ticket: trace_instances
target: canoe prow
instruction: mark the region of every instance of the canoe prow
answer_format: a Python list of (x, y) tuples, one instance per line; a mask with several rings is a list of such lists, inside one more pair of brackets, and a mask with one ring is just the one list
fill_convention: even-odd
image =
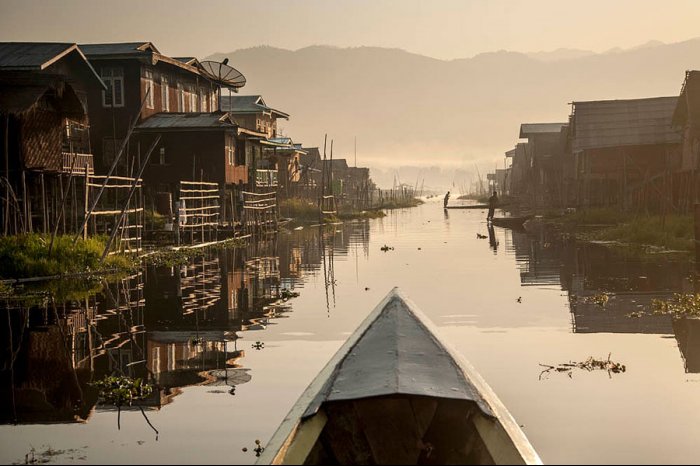
[(340, 463), (411, 464), (462, 463), (485, 464), (541, 464), (540, 458), (514, 419), (492, 390), (470, 364), (440, 338), (436, 326), (406, 297), (395, 287), (366, 318), (304, 392), (275, 433), (258, 460), (258, 464), (313, 464)]

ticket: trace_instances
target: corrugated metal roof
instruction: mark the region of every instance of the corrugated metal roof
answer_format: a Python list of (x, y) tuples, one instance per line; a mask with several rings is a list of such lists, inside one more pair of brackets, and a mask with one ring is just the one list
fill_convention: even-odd
[(235, 128), (236, 126), (231, 120), (227, 113), (216, 112), (212, 113), (160, 113), (150, 117), (137, 126), (136, 130), (152, 130), (183, 129), (194, 129), (201, 128), (216, 129)]
[(148, 51), (159, 53), (153, 44), (149, 42), (145, 41), (141, 42), (111, 43), (91, 44), (81, 44), (80, 47), (88, 58), (89, 57), (111, 55), (140, 54), (146, 53)]
[(188, 65), (195, 65), (198, 63), (198, 59), (195, 57), (172, 57), (176, 60), (179, 61)]
[(15, 42), (0, 43), (0, 70), (6, 71), (25, 70), (42, 70), (57, 58), (70, 52), (76, 45), (72, 43), (37, 43)]
[(672, 127), (672, 117), (677, 104), (678, 96), (640, 99), (578, 102), (573, 102), (572, 125), (572, 151), (577, 152), (584, 150), (623, 146), (681, 143), (681, 133)]
[(525, 138), (529, 136), (534, 134), (555, 133), (560, 133), (562, 128), (568, 124), (566, 123), (522, 123), (520, 129), (520, 138)]
[(220, 108), (225, 111), (229, 111), (236, 114), (245, 113), (251, 113), (272, 112), (283, 118), (288, 118), (289, 114), (267, 106), (261, 95), (222, 96), (220, 98)]

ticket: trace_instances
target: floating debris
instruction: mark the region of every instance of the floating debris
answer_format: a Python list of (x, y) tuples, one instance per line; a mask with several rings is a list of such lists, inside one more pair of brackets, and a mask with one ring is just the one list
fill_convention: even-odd
[(260, 457), (263, 451), (264, 451), (264, 447), (261, 446), (261, 444), (260, 440), (255, 440), (256, 448), (255, 446), (254, 452), (256, 453), (256, 457)]
[(257, 341), (256, 343), (252, 344), (252, 348), (253, 348), (259, 351), (259, 350), (263, 349), (265, 345), (264, 344), (263, 342)]
[(518, 297), (516, 301), (519, 303), (522, 303), (522, 297)]
[(477, 239), (487, 239), (488, 237), (488, 236), (477, 233), (476, 234)]
[(572, 362), (561, 364), (556, 366), (541, 364), (539, 366), (546, 368), (540, 373), (539, 380), (543, 380), (543, 376), (548, 375), (553, 372), (560, 373), (565, 373), (572, 379), (574, 369), (578, 369), (585, 370), (589, 372), (596, 370), (606, 370), (611, 378), (613, 374), (626, 373), (626, 366), (622, 364), (611, 361), (611, 354), (609, 354), (607, 359), (597, 359), (590, 357), (583, 362)]
[(590, 304), (595, 304), (601, 307), (605, 307), (609, 301), (610, 297), (607, 293), (600, 293), (595, 295), (589, 296), (582, 298), (582, 302)]
[(386, 252), (390, 250), (394, 250), (394, 247), (390, 247), (385, 244), (381, 249), (383, 252)]
[(658, 315), (669, 315), (676, 319), (687, 317), (700, 317), (700, 294), (674, 294), (673, 298), (668, 300), (662, 300), (656, 299), (652, 300), (651, 306), (653, 314)]
[(285, 300), (293, 298), (300, 296), (300, 292), (294, 292), (290, 290), (286, 289), (283, 289), (280, 294), (280, 297)]

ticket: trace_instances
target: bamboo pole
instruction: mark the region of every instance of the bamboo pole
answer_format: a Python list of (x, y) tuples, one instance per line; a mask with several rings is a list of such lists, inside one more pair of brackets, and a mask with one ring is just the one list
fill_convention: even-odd
[(155, 148), (160, 141), (161, 137), (160, 135), (155, 138), (146, 155), (143, 163), (136, 178), (134, 179), (134, 183), (131, 188), (122, 210), (121, 214), (117, 222), (114, 226), (112, 233), (105, 247), (105, 249), (101, 258), (101, 262), (103, 262), (107, 255), (122, 222), (124, 218), (126, 210), (127, 210), (131, 199), (137, 187), (138, 181), (140, 179), (152, 153)]
[[(119, 162), (136, 125), (138, 123), (140, 116), (146, 105), (150, 89), (147, 90), (138, 112), (134, 117), (130, 125), (126, 135), (121, 145), (120, 149), (113, 162), (103, 182), (102, 187), (95, 197), (93, 201), (92, 205), (86, 214), (82, 225), (76, 235), (73, 242), (75, 243), (80, 235), (86, 227), (92, 212), (96, 207), (103, 192), (104, 188), (107, 184), (112, 174), (116, 168)], [(160, 140), (159, 136), (156, 140)], [(87, 165), (86, 167), (86, 175), (87, 173)]]
[[(58, 231), (59, 225), (64, 214), (65, 204), (66, 203), (72, 180), (72, 176), (77, 156), (73, 153), (72, 142), (71, 143), (71, 162), (67, 188), (63, 194), (59, 212), (57, 217), (55, 221), (55, 225), (52, 234), (50, 242), (49, 253), (49, 257), (51, 256), (54, 242), (56, 236)], [(65, 225), (64, 228), (65, 231)]]

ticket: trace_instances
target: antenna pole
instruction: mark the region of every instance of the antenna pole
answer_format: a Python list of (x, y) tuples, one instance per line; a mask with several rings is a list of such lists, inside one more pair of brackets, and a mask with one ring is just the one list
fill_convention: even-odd
[(354, 142), (354, 147), (355, 163), (355, 167), (357, 167), (357, 139), (355, 135)]

